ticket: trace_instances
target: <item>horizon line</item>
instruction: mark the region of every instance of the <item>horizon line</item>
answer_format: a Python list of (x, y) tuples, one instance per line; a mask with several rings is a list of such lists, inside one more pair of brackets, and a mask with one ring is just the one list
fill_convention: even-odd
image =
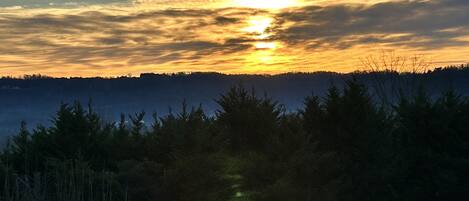
[(395, 73), (404, 74), (408, 73), (415, 74), (424, 74), (433, 72), (438, 70), (455, 69), (453, 68), (462, 69), (469, 68), (469, 62), (464, 64), (441, 66), (437, 66), (429, 69), (425, 69), (422, 71), (402, 71), (386, 69), (381, 69), (377, 70), (373, 69), (369, 70), (356, 70), (349, 72), (325, 71), (293, 71), (268, 74), (270, 73), (228, 73), (213, 71), (189, 71), (167, 72), (143, 72), (135, 76), (130, 73), (126, 75), (108, 76), (53, 76), (45, 74), (37, 73), (39, 74), (25, 74), (17, 76), (5, 75), (0, 76), (0, 79), (81, 79), (107, 79), (130, 78), (143, 78), (146, 76), (187, 76), (201, 74), (214, 74), (226, 76), (257, 76), (272, 77), (293, 74), (319, 74), (324, 73), (331, 74), (348, 75), (364, 73)]

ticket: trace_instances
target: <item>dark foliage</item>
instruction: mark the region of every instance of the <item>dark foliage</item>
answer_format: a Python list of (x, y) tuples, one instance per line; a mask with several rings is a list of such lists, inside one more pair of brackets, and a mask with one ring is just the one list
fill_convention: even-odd
[(90, 106), (86, 109), (77, 103), (71, 105), (63, 104), (55, 116), (51, 127), (38, 127), (31, 131), (22, 122), (20, 131), (12, 140), (1, 155), (1, 186), (0, 200), (77, 200), (185, 201), (256, 200), (329, 201), (420, 200), (424, 201), (465, 200), (469, 195), (469, 99), (450, 91), (436, 98), (429, 96), (423, 89), (411, 97), (402, 97), (396, 104), (385, 106), (377, 104), (365, 85), (352, 78), (342, 88), (331, 86), (324, 97), (312, 96), (305, 98), (303, 109), (297, 112), (286, 112), (283, 107), (267, 96), (261, 96), (240, 86), (231, 88), (216, 101), (220, 107), (215, 116), (206, 115), (201, 107), (188, 108), (185, 100), (178, 113), (170, 113), (164, 116), (153, 115), (153, 122), (145, 123), (145, 112), (140, 112), (129, 116), (121, 115), (120, 121), (112, 124), (106, 123), (96, 114)]
[[(277, 75), (227, 75), (216, 73), (166, 74), (143, 74), (139, 77), (95, 78), (54, 78), (38, 75), (25, 76), (24, 79), (7, 77), (0, 78), (0, 132), (3, 136), (17, 133), (19, 121), (25, 120), (30, 127), (40, 124), (49, 127), (53, 126), (49, 120), (61, 102), (72, 102), (77, 100), (84, 103), (92, 98), (95, 111), (107, 122), (118, 121), (121, 113), (130, 114), (143, 110), (147, 112), (145, 122), (151, 122), (151, 112), (158, 111), (159, 115), (168, 115), (168, 106), (174, 109), (180, 109), (179, 105), (186, 98), (188, 105), (197, 105), (202, 104), (207, 115), (213, 116), (219, 108), (213, 99), (233, 86), (241, 82), (247, 86), (254, 86), (258, 92), (267, 92), (271, 98), (283, 104), (288, 111), (295, 111), (302, 108), (302, 99), (313, 91), (315, 95), (323, 97), (331, 83), (342, 89), (345, 84), (344, 80), (348, 80), (353, 76), (357, 77), (362, 83), (369, 87), (371, 94), (382, 102), (398, 101), (400, 95), (410, 94), (414, 91), (416, 80), (425, 82), (426, 89), (430, 96), (436, 96), (451, 88), (463, 95), (469, 95), (469, 65), (464, 65), (436, 69), (420, 74), (387, 72), (356, 72), (344, 74), (331, 72), (299, 73), (289, 73)], [(398, 93), (398, 89), (404, 89)]]

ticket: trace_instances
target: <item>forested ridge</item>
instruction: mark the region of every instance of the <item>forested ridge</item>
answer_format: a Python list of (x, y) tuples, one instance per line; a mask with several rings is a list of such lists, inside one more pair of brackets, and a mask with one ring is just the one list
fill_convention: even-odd
[[(58, 110), (50, 127), (39, 126), (30, 131), (23, 122), (19, 133), (13, 137), (1, 155), (0, 200), (105, 201), (155, 201), (220, 201), (241, 200), (264, 201), (333, 201), (420, 200), (425, 201), (466, 200), (469, 196), (469, 99), (451, 90), (432, 98), (420, 87), (412, 94), (396, 93), (397, 102), (379, 101), (371, 95), (370, 89), (357, 79), (351, 78), (342, 87), (330, 86), (324, 97), (312, 95), (305, 98), (303, 107), (297, 112), (286, 111), (284, 107), (267, 95), (259, 94), (240, 85), (231, 88), (214, 101), (220, 106), (214, 115), (207, 115), (201, 107), (192, 107), (182, 101), (180, 110), (165, 115), (147, 114), (143, 111), (128, 115), (123, 114), (117, 123), (104, 121), (93, 109), (92, 105), (84, 106), (79, 103), (63, 104)], [(145, 116), (151, 116), (154, 122), (144, 122)]]
[(163, 74), (143, 74), (139, 77), (97, 78), (52, 78), (38, 75), (26, 76), (22, 78), (0, 78), (0, 137), (12, 134), (18, 131), (20, 121), (26, 120), (30, 129), (38, 124), (51, 127), (50, 121), (51, 117), (62, 102), (71, 103), (77, 100), (86, 104), (91, 98), (94, 110), (104, 121), (118, 121), (120, 113), (132, 113), (143, 110), (147, 112), (145, 121), (151, 122), (151, 113), (156, 111), (163, 116), (168, 114), (168, 107), (172, 107), (174, 111), (179, 111), (181, 102), (185, 99), (188, 105), (202, 105), (207, 115), (214, 115), (219, 107), (213, 100), (233, 86), (242, 83), (247, 89), (254, 88), (260, 94), (266, 92), (269, 96), (283, 104), (287, 111), (295, 111), (303, 107), (303, 98), (310, 95), (312, 90), (316, 95), (322, 97), (326, 94), (328, 87), (332, 85), (342, 88), (346, 80), (354, 76), (371, 89), (370, 94), (375, 97), (374, 87), (378, 79), (388, 83), (398, 80), (404, 81), (399, 83), (405, 86), (410, 85), (404, 80), (422, 80), (429, 96), (437, 96), (447, 90), (451, 89), (463, 95), (469, 95), (469, 69), (468, 65), (446, 67), (420, 73), (399, 73), (391, 71), (379, 72), (355, 72), (346, 74), (330, 72), (300, 73), (291, 73), (275, 75), (228, 75), (217, 73)]

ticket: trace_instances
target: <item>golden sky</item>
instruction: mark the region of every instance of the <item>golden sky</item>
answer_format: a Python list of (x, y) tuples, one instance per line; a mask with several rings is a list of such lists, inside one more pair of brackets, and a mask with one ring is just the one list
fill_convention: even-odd
[(228, 73), (269, 73), (327, 71), (348, 72), (363, 69), (361, 59), (385, 51), (392, 51), (403, 56), (420, 55), (431, 61), (433, 66), (469, 63), (469, 0), (409, 0), (403, 1), (369, 0), (217, 0), (8, 0), (1, 0), (0, 5), (0, 75), (20, 76), (26, 74), (44, 74), (54, 76), (102, 76), (137, 75), (144, 72), (155, 72), (160, 73), (205, 71)]

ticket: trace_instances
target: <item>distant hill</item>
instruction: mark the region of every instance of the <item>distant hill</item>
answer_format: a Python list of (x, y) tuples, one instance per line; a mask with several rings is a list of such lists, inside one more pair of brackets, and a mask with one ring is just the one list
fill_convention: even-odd
[[(0, 78), (0, 135), (12, 134), (19, 127), (20, 121), (25, 120), (31, 127), (39, 124), (48, 125), (52, 116), (62, 102), (81, 101), (84, 105), (90, 101), (97, 112), (104, 116), (106, 121), (117, 121), (120, 113), (132, 113), (145, 110), (150, 118), (152, 112), (156, 112), (160, 115), (166, 115), (171, 109), (174, 111), (179, 109), (182, 101), (186, 100), (189, 106), (201, 106), (212, 115), (218, 109), (214, 100), (222, 93), (232, 86), (241, 84), (248, 88), (252, 88), (260, 95), (266, 94), (285, 106), (288, 111), (296, 110), (302, 107), (304, 97), (313, 93), (321, 97), (331, 85), (341, 86), (345, 81), (354, 77), (364, 82), (371, 88), (381, 88), (388, 91), (394, 88), (395, 83), (408, 88), (409, 83), (415, 84), (416, 80), (432, 94), (440, 93), (446, 90), (453, 89), (462, 94), (469, 94), (469, 66), (465, 66), (440, 68), (423, 74), (398, 74), (394, 72), (366, 73), (355, 73), (343, 74), (328, 72), (306, 73), (292, 73), (276, 75), (227, 75), (216, 73), (168, 74), (143, 74), (139, 77), (101, 78), (52, 78), (40, 76), (27, 76), (23, 79), (13, 78)], [(376, 86), (386, 85), (384, 88)], [(388, 94), (392, 97), (393, 93)]]

